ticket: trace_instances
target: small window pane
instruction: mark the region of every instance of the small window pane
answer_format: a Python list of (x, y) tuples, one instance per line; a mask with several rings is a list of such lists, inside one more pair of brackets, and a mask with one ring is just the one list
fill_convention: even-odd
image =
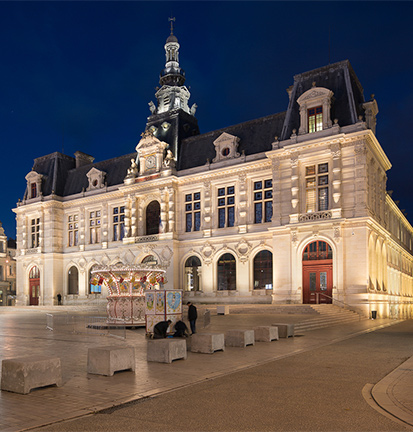
[(192, 204), (186, 204), (186, 211), (191, 211), (192, 209)]
[(232, 195), (231, 197), (228, 197), (227, 202), (228, 205), (230, 205), (234, 204), (235, 199)]
[(225, 198), (220, 198), (218, 201), (218, 206), (224, 206), (225, 204)]
[(272, 180), (265, 180), (265, 188), (272, 188)]
[(324, 173), (328, 172), (328, 163), (322, 163), (324, 164), (319, 164), (318, 167), (318, 173), (321, 174), (319, 173)]
[(266, 202), (265, 203), (265, 222), (271, 222), (272, 218), (272, 202), (270, 201)]
[(225, 226), (225, 208), (219, 208), (219, 228), (224, 228)]
[(259, 182), (255, 182), (254, 185), (254, 190), (258, 190), (262, 189), (262, 183), (260, 180)]
[(194, 193), (194, 200), (200, 200), (200, 192), (196, 193)]
[(192, 201), (192, 194), (186, 194), (185, 197), (185, 201), (187, 202)]
[(327, 185), (328, 183), (328, 175), (326, 175), (318, 177), (318, 185)]
[(192, 230), (192, 214), (190, 213), (188, 214), (186, 214), (186, 232), (191, 232)]
[(200, 208), (200, 202), (195, 202), (194, 205), (194, 210), (199, 210)]
[(227, 194), (230, 195), (234, 194), (234, 186), (230, 186), (232, 187), (228, 187), (227, 190)]
[(218, 196), (224, 196), (225, 194), (225, 188), (219, 188), (218, 191)]
[(262, 192), (255, 192), (254, 195), (254, 200), (262, 200)]
[(272, 190), (269, 190), (265, 191), (265, 199), (271, 199), (272, 197)]
[(311, 166), (307, 166), (306, 169), (306, 176), (313, 175), (315, 175), (315, 165)]

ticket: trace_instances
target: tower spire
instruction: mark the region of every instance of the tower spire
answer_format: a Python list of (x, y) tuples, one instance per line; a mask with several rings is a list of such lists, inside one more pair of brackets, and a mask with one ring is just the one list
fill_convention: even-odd
[(173, 24), (176, 20), (175, 17), (172, 17), (168, 18), (168, 19), (170, 23), (171, 29), (171, 35), (173, 35)]

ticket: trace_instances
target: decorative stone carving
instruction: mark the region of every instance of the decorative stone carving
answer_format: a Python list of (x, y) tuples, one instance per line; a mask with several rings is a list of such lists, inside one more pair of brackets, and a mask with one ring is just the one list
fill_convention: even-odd
[(338, 143), (333, 143), (335, 144), (331, 144), (330, 147), (331, 154), (334, 160), (340, 157), (341, 155), (341, 151), (340, 144)]
[(86, 174), (89, 182), (89, 186), (87, 187), (87, 191), (99, 189), (104, 187), (105, 186), (104, 182), (106, 174), (104, 171), (100, 171), (94, 167)]
[(203, 260), (206, 265), (210, 265), (212, 262), (213, 257), (215, 253), (216, 249), (210, 242), (206, 242), (200, 252), (202, 256)]
[(335, 224), (333, 225), (334, 235), (334, 240), (338, 243), (340, 241), (341, 237), (341, 225), (339, 224)]
[(244, 239), (241, 239), (241, 240), (235, 247), (241, 262), (247, 262), (252, 248), (252, 245)]
[(294, 229), (295, 230), (291, 230), (291, 240), (293, 247), (295, 247), (296, 249), (298, 242), (298, 231)]
[(322, 220), (331, 219), (332, 215), (331, 211), (323, 211), (319, 212), (309, 213), (300, 214), (298, 218), (299, 222), (304, 222)]
[(216, 152), (216, 156), (212, 162), (218, 162), (224, 160), (240, 157), (240, 153), (237, 152), (238, 147), (240, 139), (237, 137), (224, 132), (214, 142)]

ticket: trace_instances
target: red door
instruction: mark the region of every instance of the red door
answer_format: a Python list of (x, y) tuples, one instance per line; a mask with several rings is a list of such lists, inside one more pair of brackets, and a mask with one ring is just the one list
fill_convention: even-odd
[(332, 289), (333, 285), (332, 274), (332, 251), (330, 246), (324, 241), (316, 241), (306, 246), (303, 253), (303, 303), (308, 304), (332, 303)]
[(32, 305), (39, 305), (40, 289), (40, 273), (38, 267), (33, 267), (30, 272), (29, 275), (29, 297), (30, 295), (29, 304)]
[(332, 265), (322, 265), (308, 266), (304, 266), (303, 271), (303, 285), (304, 289), (303, 296), (303, 303), (308, 304), (332, 303)]

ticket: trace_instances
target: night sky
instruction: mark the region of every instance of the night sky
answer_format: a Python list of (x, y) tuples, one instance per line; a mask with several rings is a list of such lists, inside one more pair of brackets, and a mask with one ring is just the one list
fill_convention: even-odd
[(168, 16), (176, 16), (175, 32), (180, 44), (180, 65), (185, 71), (191, 94), (190, 105), (198, 103), (196, 116), (202, 133), (286, 110), (288, 102), (286, 88), (293, 84), (293, 75), (346, 59), (350, 61), (363, 87), (366, 100), (374, 93), (379, 106), (377, 137), (393, 166), (388, 173), (388, 190), (394, 190), (393, 199), (400, 201), (399, 207), (406, 210), (413, 222), (412, 169), (410, 148), (412, 144), (413, 60), (412, 52), (413, 38), (413, 3), (402, 2), (139, 2), (0, 2), (0, 135), (2, 154), (1, 180), (2, 187), (0, 217), (7, 235), (15, 239), (15, 217), (11, 210), (24, 195), (27, 174), (32, 168), (34, 158), (59, 151), (71, 156), (78, 150), (94, 156), (99, 161), (133, 152), (149, 115), (148, 102), (156, 100), (154, 95), (165, 60), (163, 45), (169, 34)]

